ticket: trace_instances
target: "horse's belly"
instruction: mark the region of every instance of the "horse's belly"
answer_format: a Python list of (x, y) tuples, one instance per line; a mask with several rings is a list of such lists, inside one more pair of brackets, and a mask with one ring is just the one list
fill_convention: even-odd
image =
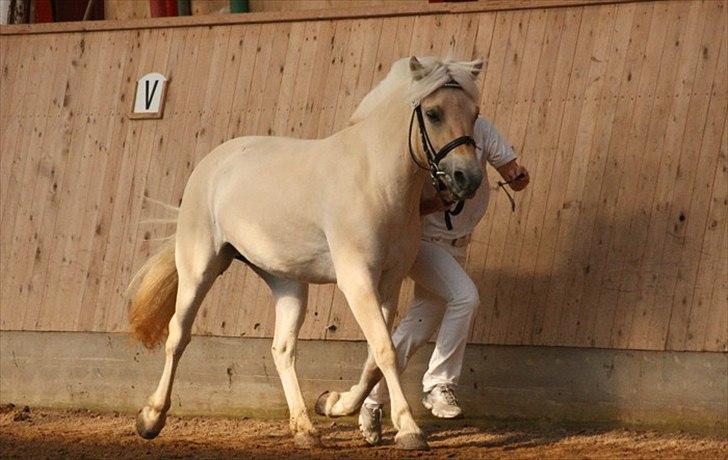
[(290, 255), (286, 258), (261, 258), (258, 262), (251, 260), (253, 264), (267, 272), (282, 278), (293, 279), (309, 283), (319, 284), (332, 283), (336, 282), (336, 278), (330, 256), (326, 256), (322, 255), (315, 258), (305, 258), (299, 259), (291, 258)]
[(284, 278), (319, 284), (336, 282), (336, 278), (331, 257), (326, 240), (318, 238), (307, 238), (299, 239), (285, 236), (281, 234), (274, 235), (248, 231), (239, 232), (240, 238), (234, 238), (230, 241), (245, 259), (255, 266), (273, 275)]

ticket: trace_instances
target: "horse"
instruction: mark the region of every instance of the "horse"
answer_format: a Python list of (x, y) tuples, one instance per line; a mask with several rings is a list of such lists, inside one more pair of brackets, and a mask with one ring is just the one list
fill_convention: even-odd
[(296, 340), (305, 315), (309, 283), (337, 283), (368, 343), (369, 357), (358, 383), (345, 392), (325, 392), (314, 405), (317, 412), (333, 417), (353, 414), (383, 373), (391, 396), (391, 418), (396, 429), (395, 446), (404, 450), (428, 449), (426, 438), (415, 422), (400, 383), (390, 331), (402, 282), (418, 252), (420, 224), (419, 204), (421, 192), (428, 178), (461, 200), (474, 194), (484, 175), (474, 149), (473, 128), (478, 112), (479, 90), (476, 81), (484, 62), (412, 57), (395, 61), (386, 77), (360, 102), (347, 127), (326, 138), (308, 140), (269, 136), (237, 137), (216, 147), (196, 165), (186, 185), (177, 216), (176, 233), (145, 262), (130, 283), (131, 296), (129, 318), (133, 336), (150, 349), (164, 342), (165, 362), (159, 384), (137, 416), (136, 431), (145, 439), (155, 438), (165, 425), (176, 367), (190, 338), (194, 318), (213, 281), (237, 259), (245, 263), (268, 284), (275, 302), (275, 324), (272, 353), (290, 412), (290, 429), (297, 448), (321, 447), (320, 435), (308, 416), (295, 371)]

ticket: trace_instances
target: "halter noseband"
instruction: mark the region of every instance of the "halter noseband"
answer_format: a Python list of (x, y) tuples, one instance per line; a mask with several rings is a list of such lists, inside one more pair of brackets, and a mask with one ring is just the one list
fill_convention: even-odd
[[(421, 104), (418, 102), (413, 111), (408, 132), (408, 141), (409, 151), (412, 161), (419, 167), (423, 169), (429, 170), (433, 186), (439, 190), (443, 190), (447, 187), (441, 178), (447, 174), (439, 168), (439, 162), (453, 150), (462, 145), (476, 145), (475, 140), (470, 136), (461, 136), (449, 142), (438, 151), (434, 147), (428, 135), (422, 111)], [(416, 116), (421, 137), (421, 143), (427, 159), (427, 167), (423, 166), (417, 160), (414, 154), (411, 143), (411, 135), (415, 117)], [(459, 214), (462, 210), (464, 205), (464, 200), (459, 200), (453, 209), (445, 211), (445, 221), (448, 229), (452, 230), (452, 226), (450, 216)], [(456, 81), (450, 80), (441, 87), (462, 88)]]

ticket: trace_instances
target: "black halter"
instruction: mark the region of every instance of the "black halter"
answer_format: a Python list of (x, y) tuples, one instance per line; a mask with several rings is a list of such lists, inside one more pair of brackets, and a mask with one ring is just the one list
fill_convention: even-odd
[[(408, 132), (408, 141), (409, 151), (412, 161), (419, 167), (430, 171), (431, 180), (434, 187), (438, 190), (443, 190), (447, 187), (441, 178), (447, 174), (439, 168), (439, 162), (453, 150), (459, 146), (464, 145), (471, 145), (475, 146), (475, 140), (470, 136), (461, 136), (449, 142), (438, 151), (434, 147), (427, 132), (421, 106), (418, 102), (413, 111)], [(411, 143), (411, 135), (415, 117), (416, 116), (421, 137), (422, 146), (426, 156), (428, 165), (426, 167), (419, 163), (414, 154)], [(450, 216), (459, 214), (462, 210), (464, 205), (464, 200), (457, 200), (455, 207), (445, 211), (445, 220), (448, 231), (453, 229)], [(456, 81), (450, 80), (442, 87), (462, 88)]]

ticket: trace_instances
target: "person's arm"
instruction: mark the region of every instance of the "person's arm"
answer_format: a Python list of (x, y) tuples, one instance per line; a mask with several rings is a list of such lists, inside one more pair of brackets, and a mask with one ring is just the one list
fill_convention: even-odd
[(524, 189), (528, 184), (530, 179), (529, 174), (526, 168), (518, 164), (516, 155), (512, 147), (491, 123), (483, 117), (479, 117), (476, 123), (476, 130), (482, 138), (482, 143), (484, 147), (484, 156), (488, 162), (496, 169), (514, 191), (519, 191)]
[(514, 159), (496, 168), (499, 173), (508, 183), (509, 187), (515, 191), (521, 191), (529, 184), (530, 178), (528, 171), (524, 166), (518, 164), (517, 160)]

